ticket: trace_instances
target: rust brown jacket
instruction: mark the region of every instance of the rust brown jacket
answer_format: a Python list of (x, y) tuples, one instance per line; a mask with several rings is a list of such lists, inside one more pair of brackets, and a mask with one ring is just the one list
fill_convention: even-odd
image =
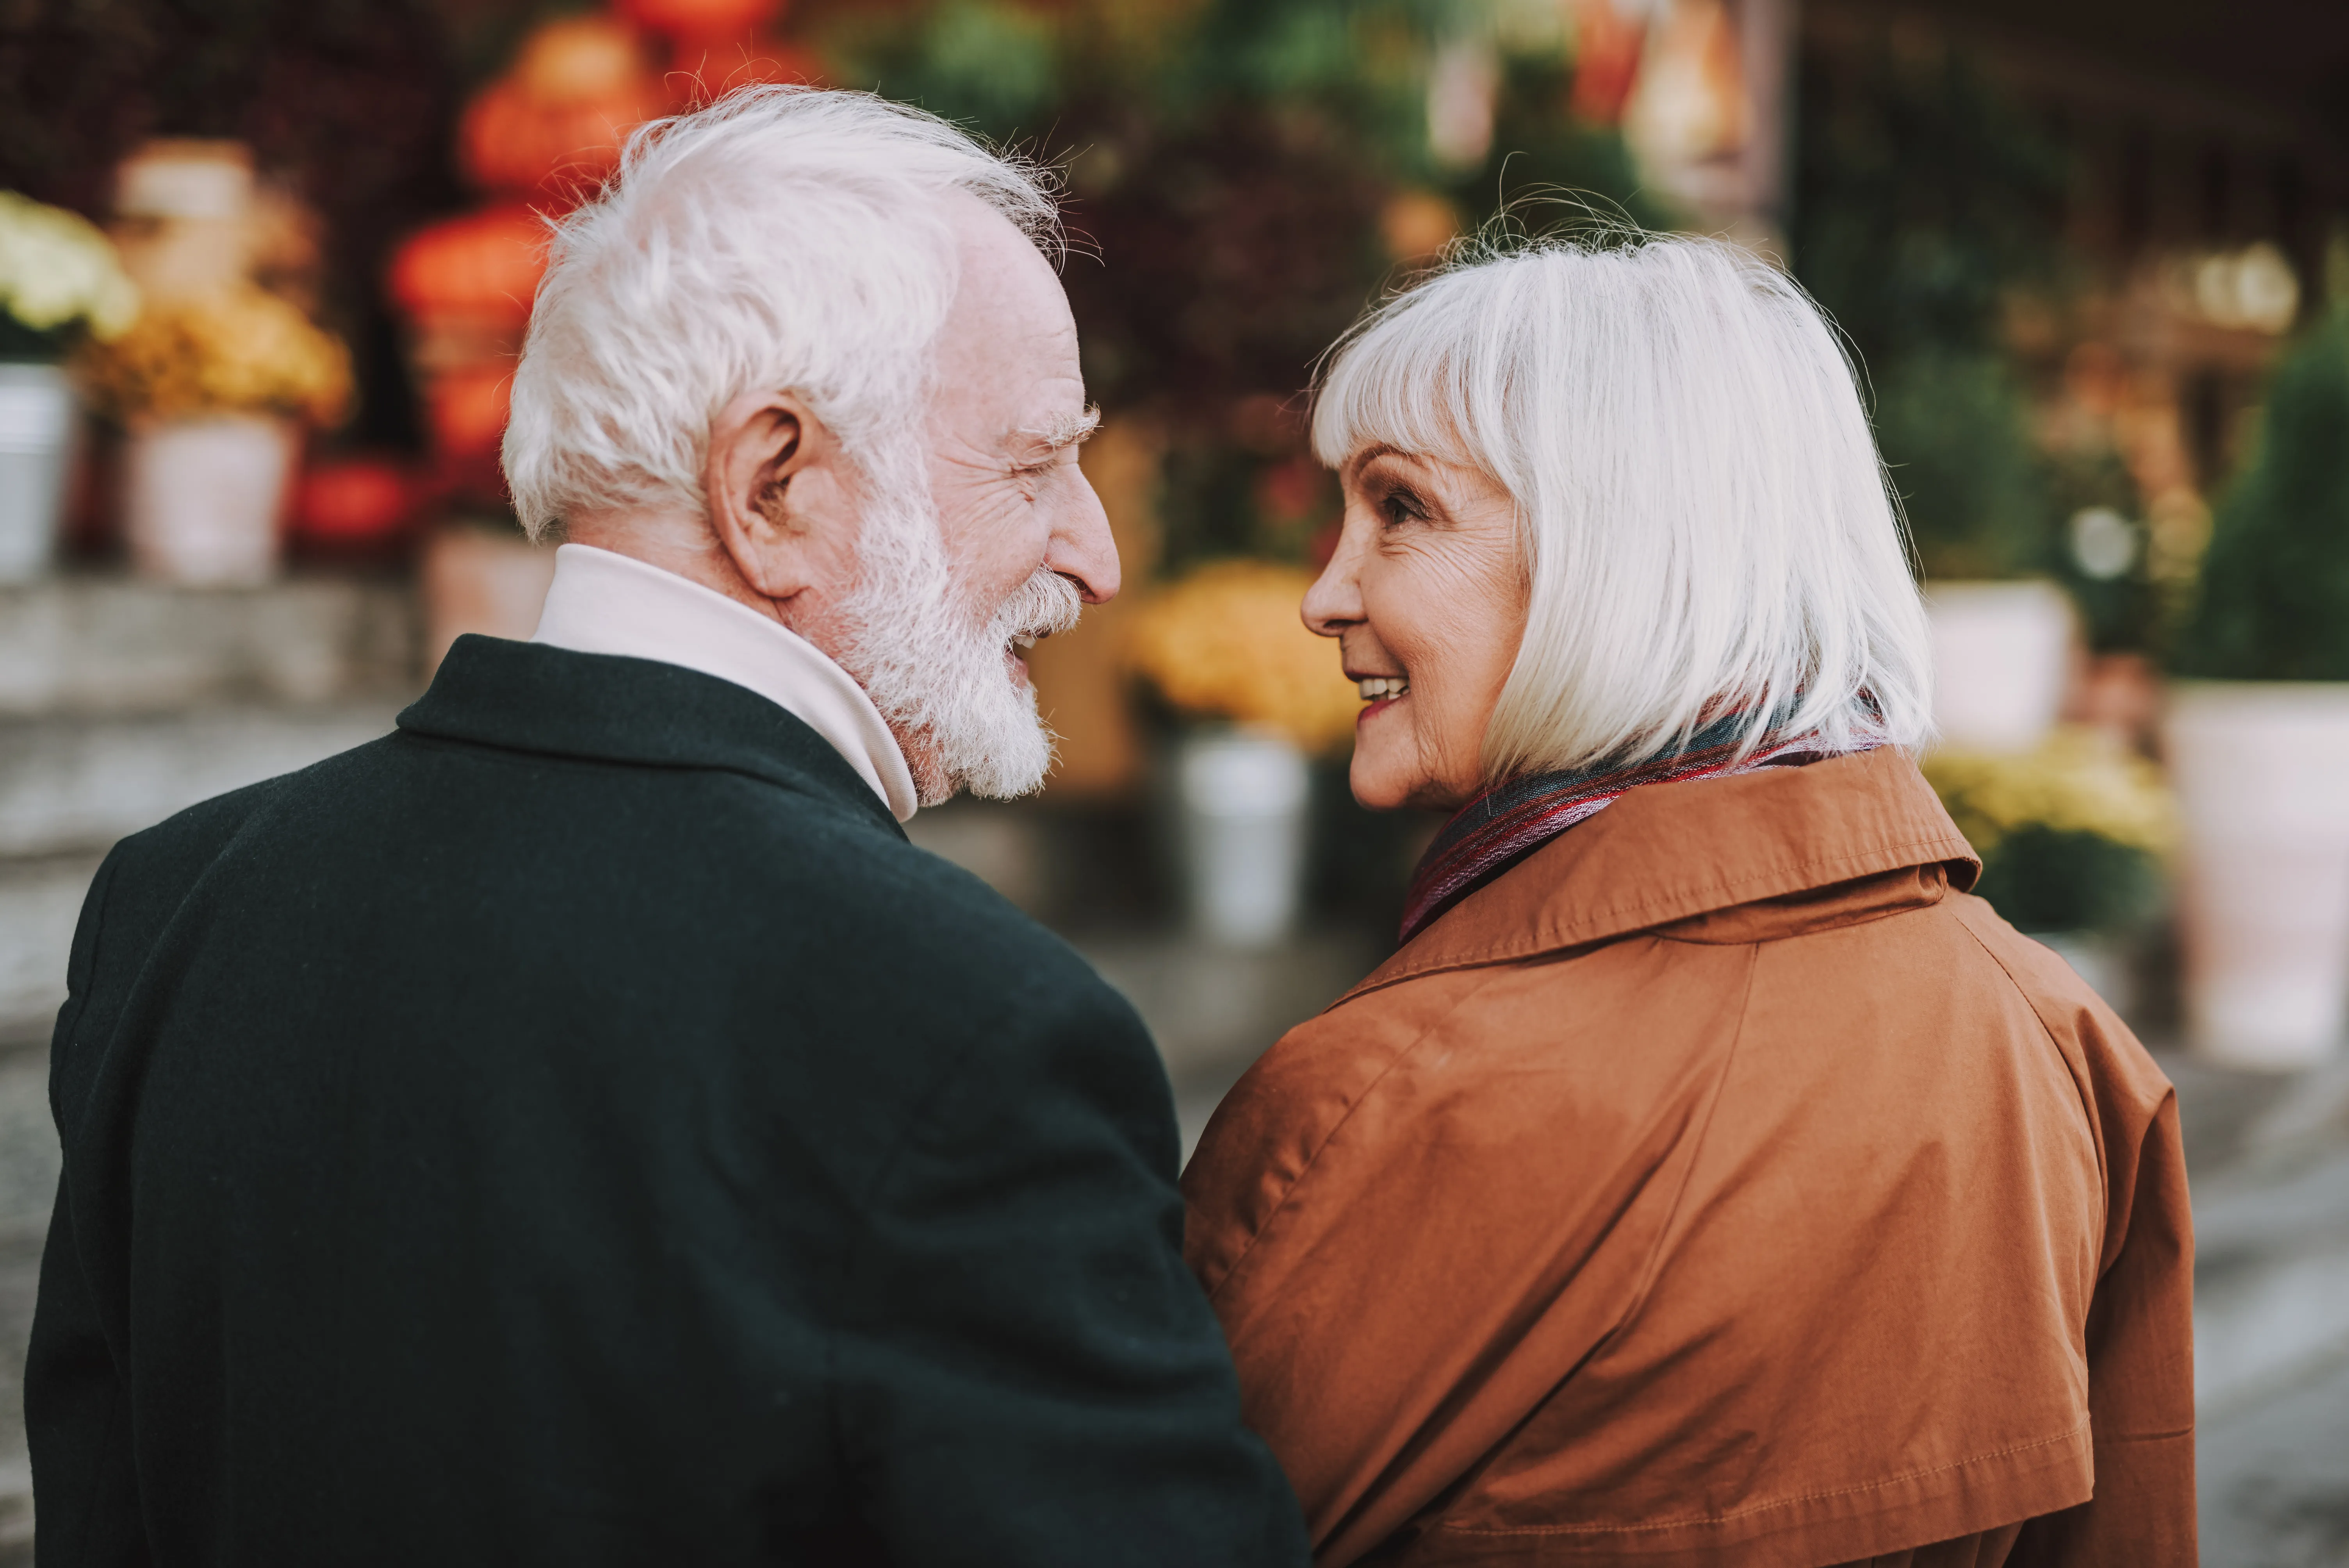
[(1464, 900), (1323, 1015), (1281, 1039), (1223, 1103), (1185, 1175), (1189, 1259), (1212, 1295), (1237, 1361), (1248, 1418), (1283, 1462), (1306, 1508), (1319, 1563), (1820, 1565), (1867, 1560), (1982, 1567), (2009, 1562), (2160, 1568), (2194, 1562), (2189, 1210), (2172, 1089), (2135, 1037), (2063, 963), (1966, 893), (1979, 863), (1909, 759), (1893, 750), (1633, 791)]

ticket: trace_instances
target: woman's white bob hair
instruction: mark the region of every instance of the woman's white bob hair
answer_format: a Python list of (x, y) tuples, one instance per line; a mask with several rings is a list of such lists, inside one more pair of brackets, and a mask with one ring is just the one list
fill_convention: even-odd
[(1613, 233), (1594, 243), (1551, 241), (1475, 251), (1371, 312), (1333, 351), (1317, 391), (1311, 435), (1318, 458), (1336, 468), (1375, 444), (1459, 463), (1486, 474), (1516, 500), (1529, 592), (1527, 628), (1483, 744), (1487, 779), (1641, 760), (1682, 748), (1697, 730), (1733, 713), (1746, 716), (1740, 752), (1773, 735), (1816, 733), (1825, 751), (1882, 742), (1914, 749), (1930, 734), (1929, 633), (1899, 519), (1848, 361), (1823, 315), (1792, 279), (1741, 248), (1715, 240)]
[(1050, 178), (1040, 169), (998, 154), (937, 117), (863, 93), (765, 85), (741, 88), (699, 110), (649, 125), (630, 137), (619, 171), (598, 196), (555, 224), (512, 393), (502, 458), (520, 520), (533, 537), (573, 509), (646, 504), (703, 510), (702, 477), (710, 419), (733, 398), (754, 387), (796, 390), (854, 453), (866, 454), (926, 407), (932, 343), (957, 294), (957, 257), (947, 203), (957, 191), (993, 206), (1056, 259), (1061, 232)]

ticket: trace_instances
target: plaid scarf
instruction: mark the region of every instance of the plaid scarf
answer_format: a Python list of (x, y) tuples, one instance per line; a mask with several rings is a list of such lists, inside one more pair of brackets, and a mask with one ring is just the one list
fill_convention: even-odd
[(1597, 813), (1630, 789), (1645, 785), (1735, 776), (1765, 767), (1877, 748), (1883, 738), (1863, 728), (1847, 748), (1828, 748), (1815, 731), (1793, 736), (1774, 733), (1741, 759), (1735, 752), (1747, 716), (1733, 711), (1700, 727), (1682, 748), (1627, 766), (1600, 763), (1586, 769), (1525, 777), (1495, 786), (1468, 802), (1440, 830), (1413, 873), (1406, 898), (1399, 941), (1407, 942), (1463, 897), (1561, 832)]

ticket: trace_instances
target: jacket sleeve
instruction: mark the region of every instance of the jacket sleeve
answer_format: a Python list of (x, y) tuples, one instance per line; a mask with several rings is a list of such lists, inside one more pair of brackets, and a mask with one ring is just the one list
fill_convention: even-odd
[(2198, 1556), (2192, 1354), (2192, 1233), (2185, 1168), (2175, 1095), (2165, 1098), (2134, 1148), (2116, 1150), (2110, 1162), (2116, 1228), (2123, 1240), (2092, 1299), (2085, 1332), (2095, 1489), (2089, 1502), (2026, 1523), (2011, 1560), (2019, 1568), (2173, 1568), (2195, 1563)]
[(1184, 1263), (1172, 1098), (1154, 1048), (1132, 1011), (1089, 975), (1077, 986), (1040, 980), (1019, 989), (995, 1027), (976, 1027), (884, 1175), (849, 1269), (835, 1370), (842, 1449), (866, 1516), (902, 1568), (995, 1565), (1304, 1565), (1308, 1555), (1300, 1511), (1274, 1459), (1242, 1422), (1237, 1380), (1214, 1314)]
[(61, 1009), (52, 1042), (50, 1101), (67, 1158), (44, 1250), (37, 1299), (24, 1380), (25, 1416), (38, 1509), (41, 1562), (101, 1568), (148, 1563), (131, 1446), (128, 1390), (81, 1255), (74, 1216), (72, 1167), (78, 1125), (90, 1067), (85, 1028), (97, 980), (98, 942), (118, 853), (101, 868), (86, 900), (67, 966), (68, 999)]

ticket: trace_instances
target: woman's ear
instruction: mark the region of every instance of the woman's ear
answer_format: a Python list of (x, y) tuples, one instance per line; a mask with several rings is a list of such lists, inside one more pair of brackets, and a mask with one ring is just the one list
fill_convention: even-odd
[(835, 438), (796, 395), (787, 392), (750, 392), (732, 400), (711, 422), (704, 480), (711, 531), (750, 588), (773, 602), (786, 602), (812, 587), (826, 585), (854, 532), (855, 515), (852, 489)]

